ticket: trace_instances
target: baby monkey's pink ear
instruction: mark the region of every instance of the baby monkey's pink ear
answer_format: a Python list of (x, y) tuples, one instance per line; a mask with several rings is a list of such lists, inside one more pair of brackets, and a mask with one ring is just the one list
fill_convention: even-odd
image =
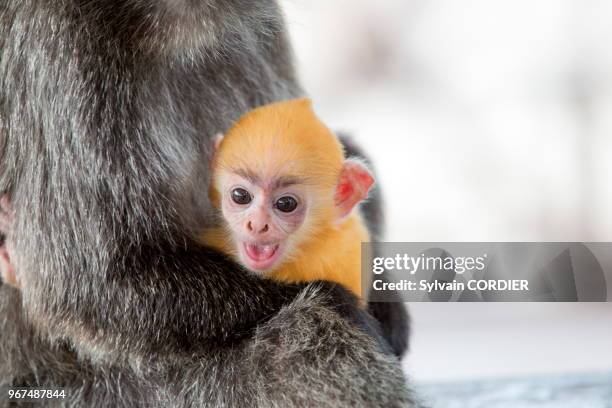
[(366, 165), (357, 160), (351, 159), (347, 159), (344, 163), (336, 189), (335, 198), (335, 204), (339, 212), (339, 218), (343, 218), (349, 215), (356, 205), (367, 198), (370, 189), (375, 181), (374, 177)]

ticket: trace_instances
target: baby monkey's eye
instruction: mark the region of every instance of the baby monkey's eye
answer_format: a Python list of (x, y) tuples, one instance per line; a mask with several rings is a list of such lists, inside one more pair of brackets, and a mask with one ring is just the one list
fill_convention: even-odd
[(252, 200), (252, 197), (250, 193), (246, 190), (242, 188), (235, 188), (231, 193), (231, 197), (232, 199), (236, 204), (243, 205), (249, 204)]
[(296, 199), (290, 196), (285, 196), (280, 198), (276, 201), (275, 206), (279, 211), (286, 213), (290, 213), (296, 210), (298, 203)]

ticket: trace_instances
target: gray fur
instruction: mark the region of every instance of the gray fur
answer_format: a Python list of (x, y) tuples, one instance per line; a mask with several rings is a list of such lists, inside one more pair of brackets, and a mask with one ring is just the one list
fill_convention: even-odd
[(18, 298), (7, 293), (17, 291), (6, 286), (0, 289), (0, 310), (14, 312), (10, 319), (5, 315), (0, 322), (1, 354), (10, 358), (0, 366), (0, 392), (5, 396), (9, 387), (39, 385), (47, 387), (66, 387), (69, 399), (56, 403), (50, 402), (48, 406), (84, 407), (105, 406), (122, 407), (145, 406), (182, 407), (194, 406), (211, 407), (239, 407), (250, 406), (273, 407), (333, 407), (342, 406), (365, 407), (409, 407), (414, 406), (403, 375), (394, 356), (383, 353), (367, 334), (355, 329), (320, 302), (321, 291), (311, 287), (266, 323), (259, 326), (253, 337), (237, 346), (210, 349), (198, 356), (131, 362), (127, 366), (102, 363), (91, 364), (85, 356), (81, 361), (63, 342), (51, 344), (33, 333), (26, 325), (21, 326), (20, 305), (7, 303)]
[(24, 284), (21, 291), (0, 285), (0, 406), (6, 406), (6, 389), (17, 386), (67, 387), (68, 398), (61, 406), (376, 406), (413, 406), (399, 364), (375, 335), (376, 326), (340, 289), (321, 284), (318, 289), (282, 285), (249, 275), (233, 262), (195, 242), (194, 233), (211, 219), (207, 196), (208, 162), (213, 134), (224, 130), (245, 111), (265, 103), (302, 95), (294, 74), (280, 12), (273, 0), (117, 0), (113, 1), (69, 0), (4, 0), (0, 5), (0, 190), (11, 197), (16, 218), (7, 240), (13, 250), (13, 262)]

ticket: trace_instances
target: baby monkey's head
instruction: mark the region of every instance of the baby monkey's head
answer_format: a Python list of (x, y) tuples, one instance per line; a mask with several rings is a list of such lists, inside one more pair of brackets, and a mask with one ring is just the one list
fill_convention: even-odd
[(336, 228), (349, 216), (357, 204), (366, 198), (375, 180), (365, 164), (353, 159), (345, 159), (342, 145), (334, 134), (317, 118), (308, 99), (298, 99), (264, 106), (247, 113), (226, 134), (217, 138), (211, 193), (212, 201), (222, 210), (238, 259), (249, 269), (256, 272), (266, 272), (278, 267), (309, 239), (316, 239), (318, 232), (325, 228)]

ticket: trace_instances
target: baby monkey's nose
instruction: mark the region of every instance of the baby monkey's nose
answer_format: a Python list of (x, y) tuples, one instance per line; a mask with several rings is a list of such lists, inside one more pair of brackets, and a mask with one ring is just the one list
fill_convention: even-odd
[(250, 232), (254, 232), (260, 234), (265, 233), (269, 230), (269, 226), (266, 222), (263, 227), (260, 228), (260, 226), (252, 223), (252, 221), (248, 221), (247, 226), (247, 227)]

